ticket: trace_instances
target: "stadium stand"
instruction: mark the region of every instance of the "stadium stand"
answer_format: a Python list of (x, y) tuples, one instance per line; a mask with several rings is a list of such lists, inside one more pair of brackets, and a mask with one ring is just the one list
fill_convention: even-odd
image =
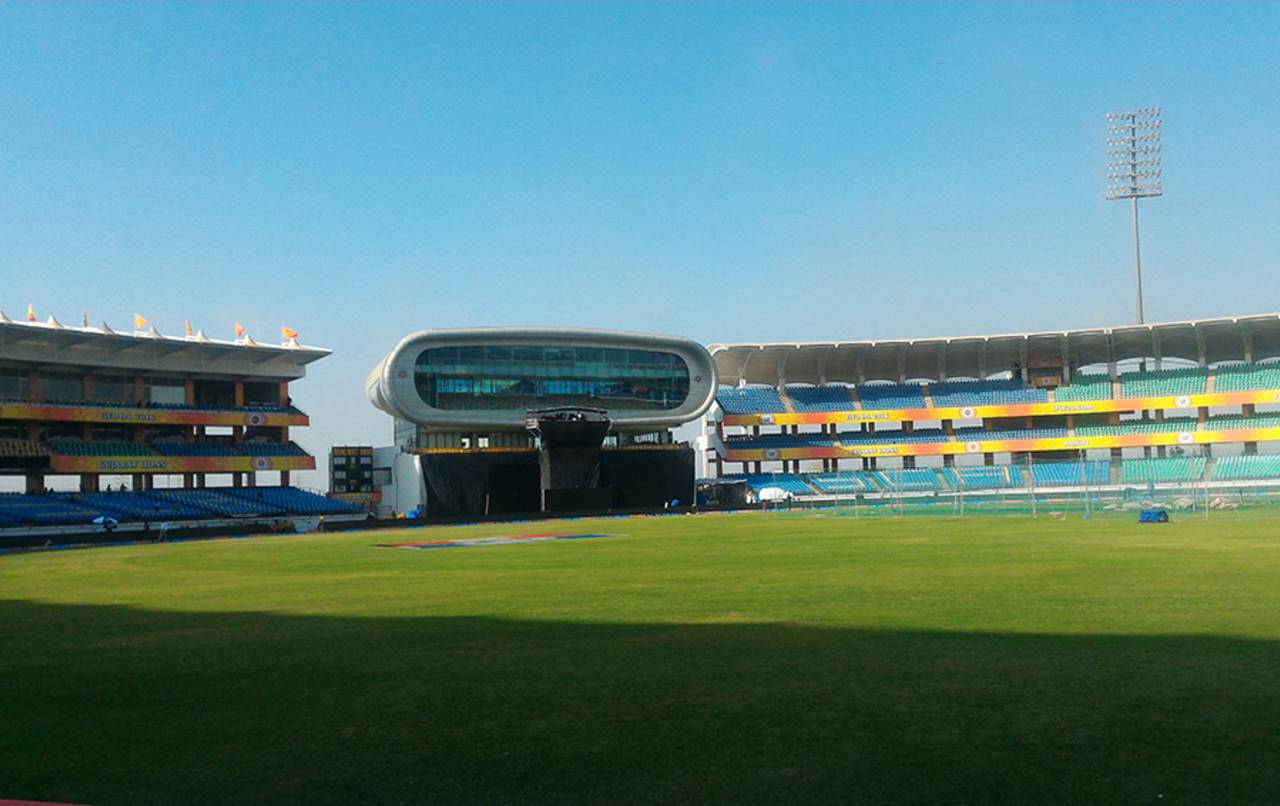
[(1247, 391), (1266, 389), (1280, 389), (1280, 361), (1249, 365), (1243, 364), (1232, 364), (1220, 365), (1214, 370), (1215, 378), (1215, 391), (1222, 392)]
[(87, 456), (147, 456), (156, 455), (156, 451), (146, 444), (122, 440), (85, 440), (66, 438), (48, 439), (48, 446), (52, 452), (66, 455)]
[(857, 386), (856, 391), (863, 409), (873, 410), (923, 408), (925, 404), (923, 385), (915, 384), (868, 383)]
[(219, 490), (227, 495), (248, 502), (252, 507), (278, 509), (288, 513), (306, 515), (339, 514), (348, 514), (358, 512), (358, 508), (345, 502), (328, 498), (324, 496), (291, 487), (257, 487)]
[(1206, 430), (1258, 429), (1263, 428), (1280, 428), (1280, 413), (1265, 413), (1247, 416), (1243, 415), (1220, 415), (1209, 418), (1204, 425)]
[(1074, 432), (1077, 437), (1112, 436), (1121, 436), (1131, 434), (1144, 434), (1195, 431), (1198, 424), (1196, 418), (1168, 418), (1163, 421), (1151, 420), (1134, 420), (1122, 421), (1116, 424), (1076, 425)]
[(1023, 484), (1020, 468), (1010, 465), (961, 467), (945, 468), (941, 471), (951, 489), (993, 489), (1019, 487)]
[(162, 455), (169, 456), (233, 456), (237, 453), (229, 443), (211, 442), (200, 442), (190, 443), (167, 441), (158, 441), (151, 444), (156, 452)]
[(1052, 439), (1063, 438), (1067, 436), (1067, 430), (1063, 427), (1047, 427), (1024, 429), (986, 429), (978, 427), (955, 429), (955, 440), (966, 442), (971, 441), (1000, 441), (1038, 439)]
[(953, 381), (929, 384), (929, 391), (934, 407), (956, 407), (1047, 402), (1046, 390), (1026, 387), (1020, 379), (979, 381)]
[(40, 526), (89, 524), (103, 512), (57, 496), (17, 494), (0, 494), (0, 514), (10, 526), (25, 525)]
[(258, 488), (183, 489), (122, 492), (26, 494), (0, 494), (0, 526), (82, 525), (92, 523), (95, 518), (106, 516), (121, 522), (206, 519), (217, 517), (343, 514), (354, 514), (360, 511), (358, 507), (314, 493), (291, 487), (256, 487)]
[(1110, 377), (1104, 374), (1091, 374), (1077, 373), (1071, 379), (1070, 384), (1058, 387), (1055, 392), (1055, 400), (1061, 402), (1074, 402), (1109, 399), (1112, 397), (1112, 383)]
[(235, 446), (237, 452), (244, 455), (257, 456), (305, 456), (306, 452), (298, 444), (291, 442), (286, 443), (274, 442), (244, 442)]
[(1122, 464), (1122, 481), (1126, 484), (1192, 482), (1202, 480), (1205, 474), (1206, 460), (1202, 457), (1170, 457), (1166, 458), (1124, 460)]
[(790, 385), (785, 387), (786, 394), (792, 403), (794, 410), (798, 412), (815, 412), (848, 411), (855, 409), (849, 387), (841, 385), (814, 386), (810, 385)]
[(722, 387), (717, 391), (717, 401), (727, 414), (785, 413), (786, 408), (776, 387), (765, 386)]
[(16, 405), (49, 405), (82, 408), (110, 408), (114, 409), (127, 408), (134, 409), (139, 408), (166, 411), (177, 411), (211, 413), (236, 412), (253, 412), (270, 414), (304, 415), (301, 410), (292, 405), (286, 406), (263, 404), (247, 404), (241, 407), (172, 403), (149, 401), (142, 402), (98, 399), (84, 400), (65, 398), (47, 398), (34, 401), (26, 398), (2, 397), (0, 403)]
[(936, 470), (925, 468), (901, 469), (871, 471), (870, 475), (887, 491), (921, 492), (941, 490), (941, 483)]
[(48, 456), (49, 452), (47, 446), (31, 442), (24, 439), (0, 439), (0, 458), (38, 458)]
[(1128, 372), (1121, 375), (1123, 397), (1128, 398), (1188, 395), (1205, 393), (1208, 374), (1205, 369), (1186, 369), (1180, 368), (1156, 371)]
[(1053, 487), (1066, 487), (1084, 485), (1105, 485), (1111, 483), (1110, 463), (1103, 461), (1091, 461), (1081, 462), (1036, 462), (1032, 464), (1031, 471), (1032, 481), (1036, 486)]
[(899, 429), (882, 429), (872, 432), (852, 431), (838, 434), (837, 438), (841, 444), (848, 445), (897, 444), (911, 444), (945, 442), (948, 438), (945, 432), (940, 429), (922, 429), (918, 428), (910, 432)]
[(867, 475), (859, 472), (834, 472), (808, 475), (808, 481), (822, 493), (833, 494), (847, 494), (865, 492), (875, 492), (878, 488)]
[(1248, 455), (1221, 457), (1215, 460), (1212, 472), (1212, 479), (1219, 481), (1266, 479), (1280, 478), (1280, 455)]
[(763, 473), (759, 474), (729, 474), (723, 477), (728, 480), (736, 480), (745, 482), (757, 495), (761, 490), (772, 487), (776, 487), (794, 495), (808, 495), (813, 493), (813, 489), (807, 484), (801, 475), (782, 473)]
[(783, 434), (762, 434), (758, 436), (747, 435), (726, 437), (725, 442), (726, 446), (732, 449), (779, 449), (833, 447), (835, 443), (833, 437), (829, 434), (815, 433), (800, 433), (796, 434), (787, 433)]

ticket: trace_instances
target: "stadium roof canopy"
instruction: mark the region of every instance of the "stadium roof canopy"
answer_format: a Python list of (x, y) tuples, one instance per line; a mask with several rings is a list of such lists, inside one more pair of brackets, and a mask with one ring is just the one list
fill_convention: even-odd
[(286, 380), (300, 378), (305, 374), (305, 365), (331, 354), (329, 349), (301, 346), (294, 341), (286, 345), (271, 346), (259, 344), (249, 339), (236, 342), (211, 339), (200, 332), (189, 338), (161, 335), (153, 325), (145, 331), (131, 333), (115, 331), (107, 325), (84, 327), (65, 326), (52, 317), (44, 322), (12, 321), (0, 311), (0, 359), (39, 365), (173, 373), (185, 375), (205, 375)]
[(854, 383), (873, 381), (941, 380), (948, 378), (986, 378), (1018, 366), (1062, 366), (1073, 368), (1139, 359), (1174, 359), (1204, 365), (1227, 361), (1254, 361), (1280, 357), (1280, 314), (1262, 315), (1119, 327), (1000, 335), (902, 340), (791, 343), (717, 344), (709, 346), (721, 384)]

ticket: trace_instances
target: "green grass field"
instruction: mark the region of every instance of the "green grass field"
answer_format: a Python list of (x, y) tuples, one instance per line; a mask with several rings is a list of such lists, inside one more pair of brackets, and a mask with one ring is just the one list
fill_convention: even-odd
[[(99, 803), (738, 802), (1280, 803), (1280, 519), (1247, 514), (1147, 527), (1119, 520), (855, 518), (828, 513), (713, 515), (232, 540), (0, 556), (0, 797)], [(387, 540), (543, 531), (615, 533), (607, 539), (417, 551), (374, 547)]]

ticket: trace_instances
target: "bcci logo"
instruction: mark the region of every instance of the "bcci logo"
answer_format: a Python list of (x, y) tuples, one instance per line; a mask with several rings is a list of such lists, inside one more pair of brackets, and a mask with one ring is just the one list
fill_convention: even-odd
[(251, 463), (254, 470), (259, 471), (271, 470), (271, 462), (269, 458), (265, 457), (254, 457)]
[(1179, 444), (1191, 444), (1194, 438), (1192, 433), (1188, 432), (1180, 432), (1177, 437)]
[(967, 442), (965, 446), (966, 451), (971, 453), (975, 453), (980, 451), (981, 447), (980, 443), (975, 441)]
[(961, 417), (964, 419), (970, 419), (974, 418), (975, 414), (974, 408), (970, 407), (963, 407), (960, 411)]
[(1191, 406), (1191, 397), (1184, 395), (1176, 397), (1175, 403), (1178, 408), (1187, 408)]
[(767, 460), (776, 460), (779, 455), (779, 451), (776, 449), (767, 449), (764, 455)]
[(774, 420), (774, 416), (767, 414), (763, 414), (760, 418), (762, 424), (773, 424)]
[(261, 426), (265, 424), (266, 419), (264, 415), (260, 413), (252, 413), (245, 416), (245, 421), (248, 426)]

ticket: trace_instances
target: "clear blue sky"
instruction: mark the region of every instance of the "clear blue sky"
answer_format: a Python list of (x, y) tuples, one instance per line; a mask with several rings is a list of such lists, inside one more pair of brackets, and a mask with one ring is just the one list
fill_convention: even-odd
[(294, 392), (316, 425), (298, 438), (322, 457), (330, 442), (388, 443), (391, 423), (362, 397), (365, 373), (406, 332), (429, 327), (542, 323), (671, 332), (709, 341), (912, 337), (1125, 323), (1133, 317), (1128, 209), (1105, 201), (1105, 112), (1150, 104), (1165, 108), (1165, 196), (1143, 207), (1149, 321), (1280, 311), (1280, 4), (608, 5), (218, 4), (0, 4), (0, 308), (77, 322), (82, 312), (124, 328), (136, 310), (175, 335), (185, 320), (225, 338), (237, 319), (269, 341), (284, 322), (301, 331), (303, 341), (336, 349)]

